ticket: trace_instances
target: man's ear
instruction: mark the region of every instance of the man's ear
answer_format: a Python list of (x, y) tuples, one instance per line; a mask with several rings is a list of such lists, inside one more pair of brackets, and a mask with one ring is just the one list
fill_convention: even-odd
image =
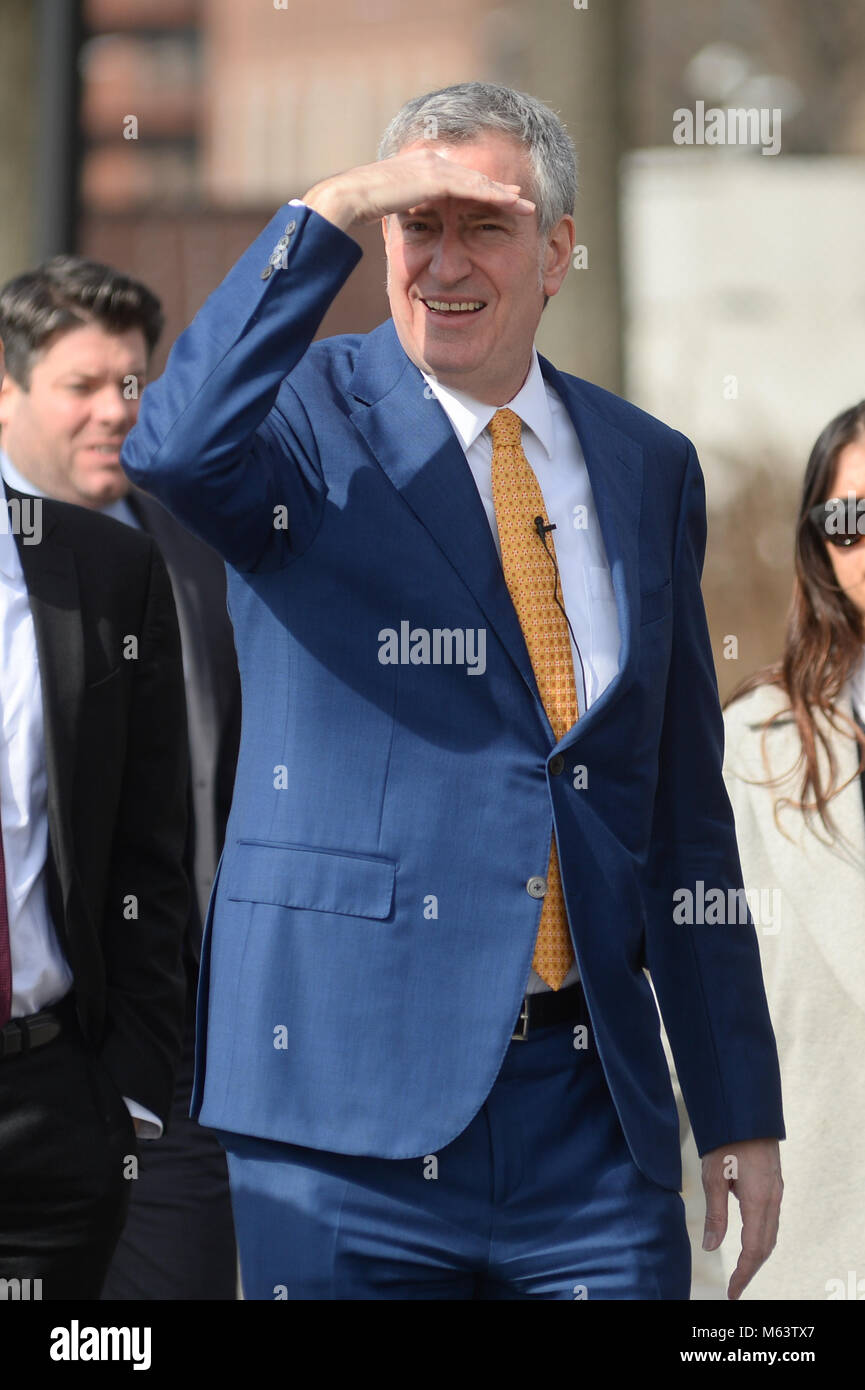
[(564, 215), (551, 233), (544, 255), (544, 266), (542, 278), (542, 286), (546, 297), (552, 297), (558, 292), (570, 266), (571, 258), (575, 241), (575, 220), (569, 215)]
[(13, 396), (20, 394), (21, 389), (12, 377), (5, 373), (5, 357), (0, 347), (0, 428), (7, 422)]

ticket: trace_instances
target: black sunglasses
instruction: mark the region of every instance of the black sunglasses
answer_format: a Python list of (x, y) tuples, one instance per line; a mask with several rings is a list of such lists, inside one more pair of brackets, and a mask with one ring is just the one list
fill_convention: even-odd
[(855, 498), (849, 495), (848, 498), (833, 498), (817, 504), (809, 510), (808, 517), (823, 539), (834, 546), (846, 548), (856, 545), (865, 539), (865, 498)]

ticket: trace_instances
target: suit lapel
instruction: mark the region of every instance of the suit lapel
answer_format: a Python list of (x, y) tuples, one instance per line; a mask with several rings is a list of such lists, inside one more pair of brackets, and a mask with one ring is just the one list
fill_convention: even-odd
[[(460, 444), (445, 413), (400, 345), (392, 320), (388, 320), (365, 338), (349, 388), (357, 403), (350, 416), (383, 470), (474, 596), (531, 693), (544, 726), (552, 740), (552, 730), (542, 705), (521, 628), (507, 586), (484, 508)], [(561, 397), (580, 437), (611, 570), (621, 633), (619, 672), (600, 698), (561, 741), (562, 748), (577, 740), (597, 715), (616, 701), (632, 674), (631, 616), (640, 603), (637, 539), (642, 477), (642, 450), (604, 421), (583, 402), (574, 386), (541, 357), (541, 371)]]
[(560, 373), (544, 357), (539, 357), (542, 374), (562, 400), (577, 433), (585, 461), (611, 574), (616, 603), (620, 635), (618, 671), (611, 682), (561, 741), (561, 749), (570, 747), (585, 735), (596, 719), (607, 713), (633, 681), (636, 655), (633, 626), (640, 609), (639, 549), (638, 542), (643, 480), (643, 451), (640, 445), (604, 420), (584, 399), (579, 382)]
[[(830, 803), (829, 808), (839, 832), (840, 843), (836, 846), (830, 869), (824, 856), (824, 872), (819, 883), (812, 885), (813, 897), (807, 923), (840, 986), (857, 1005), (860, 1011), (865, 1011), (865, 971), (860, 967), (863, 945), (863, 913), (850, 907), (860, 901), (865, 867), (865, 819), (860, 778), (856, 773), (859, 755), (858, 745), (831, 729), (827, 721), (822, 719), (823, 727), (837, 757), (840, 779), (850, 782)], [(854, 718), (848, 685), (838, 703), (839, 707), (850, 719)]]
[[(746, 790), (733, 787), (737, 798), (748, 799), (756, 812), (742, 820), (743, 863), (764, 847), (771, 868), (770, 881), (753, 885), (762, 888), (778, 888), (789, 895), (792, 920), (781, 918), (778, 948), (807, 957), (810, 951), (820, 954), (838, 982), (839, 996), (848, 995), (865, 1011), (865, 973), (858, 966), (863, 950), (863, 914), (860, 905), (865, 864), (865, 820), (860, 779), (855, 775), (859, 751), (851, 738), (833, 728), (820, 711), (814, 715), (835, 756), (839, 782), (849, 782), (829, 802), (829, 811), (838, 833), (829, 845), (827, 832), (817, 817), (812, 831), (795, 805), (778, 807), (779, 831), (774, 826), (773, 809), (776, 799), (799, 799), (802, 768), (800, 735), (793, 719), (779, 719), (766, 739), (770, 773), (780, 778), (777, 786), (767, 786), (762, 751), (762, 724), (777, 708), (778, 694), (768, 686), (756, 693), (742, 753), (731, 747), (727, 762)], [(829, 766), (826, 752), (818, 738), (817, 754), (824, 787), (828, 782)], [(852, 706), (848, 687), (837, 701), (838, 710), (852, 719)]]
[[(860, 883), (865, 864), (865, 819), (860, 778), (854, 775), (858, 760), (858, 750), (852, 739), (835, 729), (821, 711), (814, 710), (815, 723), (835, 757), (837, 781), (849, 783), (831, 799), (828, 810), (838, 833), (832, 844), (833, 873), (852, 874), (848, 887)], [(792, 855), (785, 868), (794, 874), (803, 854), (809, 858), (821, 844), (795, 805), (785, 806), (782, 801), (789, 795), (795, 802), (799, 797), (802, 768), (800, 764), (801, 744), (798, 728), (793, 718), (782, 715), (773, 723), (768, 747), (771, 772), (782, 779), (772, 798), (781, 800), (778, 817), (782, 832), (773, 841), (777, 855)], [(755, 742), (754, 749), (760, 749), (764, 721), (778, 708), (775, 687), (758, 690), (748, 728)], [(760, 753), (754, 750), (751, 763), (744, 765), (741, 774), (733, 759), (729, 760), (735, 774), (754, 776), (761, 780), (765, 774)], [(829, 757), (820, 738), (815, 740), (818, 765), (823, 785), (828, 785), (830, 778)], [(837, 709), (850, 720), (854, 717), (848, 688), (844, 689), (837, 702)], [(813, 821), (821, 838), (828, 834), (818, 818)], [(786, 882), (785, 873), (779, 879)]]
[[(48, 819), (52, 846), (65, 901), (74, 873), (71, 832), (67, 823), (75, 768), (76, 733), (85, 679), (84, 645), (77, 570), (73, 552), (55, 538), (56, 519), (49, 502), (44, 503), (42, 537), (39, 544), (28, 545), (17, 531), (16, 541), (29, 596), (35, 632), (43, 707)], [(6, 485), (7, 497), (21, 499), (23, 495)]]
[[(168, 568), (177, 615), (183, 652), (194, 651), (203, 659), (204, 667), (208, 668), (206, 643), (196, 643), (195, 615), (191, 610), (191, 593), (194, 599), (194, 589), (190, 591), (187, 576), (181, 569), (183, 557), (171, 543), (171, 537), (166, 535), (173, 519), (168, 517), (167, 525), (164, 520), (168, 515), (161, 506), (147, 495), (131, 488), (125, 499), (142, 530), (154, 539)], [(205, 687), (211, 683), (204, 681)]]
[(510, 597), (484, 508), (462, 449), (444, 410), (428, 389), (421, 373), (405, 354), (390, 319), (366, 337), (349, 389), (359, 403), (350, 416), (384, 471), (472, 593), (533, 696), (546, 727), (550, 728), (540, 701), (522, 630)]

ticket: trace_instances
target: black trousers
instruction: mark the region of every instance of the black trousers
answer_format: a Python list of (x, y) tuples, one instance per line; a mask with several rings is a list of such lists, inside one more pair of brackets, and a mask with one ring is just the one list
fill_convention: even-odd
[(128, 1215), (102, 1291), (102, 1300), (234, 1300), (237, 1295), (237, 1260), (226, 1156), (213, 1131), (202, 1127), (188, 1115), (193, 1080), (194, 1048), (195, 976), (188, 968), (187, 1005), (183, 1052), (178, 1073), (169, 1126), (161, 1140), (140, 1140), (138, 1178), (132, 1182)]
[(131, 1117), (119, 1091), (80, 1033), (70, 995), (58, 1006), (65, 1022), (61, 1035), (43, 1047), (0, 1060), (0, 1279), (30, 1281), (29, 1285), (2, 1285), (5, 1296), (48, 1300), (97, 1299), (125, 1219), (138, 1146)]

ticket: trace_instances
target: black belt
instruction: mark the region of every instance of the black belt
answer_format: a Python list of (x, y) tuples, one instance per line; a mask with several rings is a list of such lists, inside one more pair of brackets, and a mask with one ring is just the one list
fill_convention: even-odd
[(545, 991), (525, 996), (511, 1040), (524, 1040), (535, 1030), (563, 1022), (582, 1022), (588, 1025), (590, 1021), (582, 983), (578, 982), (568, 987), (555, 991)]
[(65, 1022), (69, 1021), (71, 1002), (64, 999), (59, 1004), (30, 1015), (11, 1020), (0, 1032), (0, 1060), (34, 1050), (51, 1042), (62, 1032)]

